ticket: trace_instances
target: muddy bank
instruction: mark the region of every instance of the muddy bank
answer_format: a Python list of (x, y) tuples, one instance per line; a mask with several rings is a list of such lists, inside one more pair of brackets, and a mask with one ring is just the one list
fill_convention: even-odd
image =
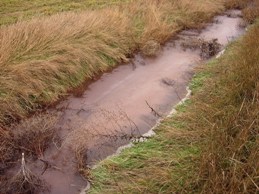
[(163, 47), (161, 52), (156, 59), (146, 59), (139, 55), (135, 56), (131, 63), (125, 64), (120, 66), (109, 73), (104, 74), (100, 79), (90, 85), (81, 97), (77, 97), (71, 96), (66, 100), (57, 105), (56, 109), (49, 110), (60, 115), (56, 126), (60, 140), (60, 145), (54, 144), (50, 146), (44, 154), (44, 159), (56, 167), (44, 169), (44, 162), (38, 160), (35, 162), (28, 162), (28, 167), (50, 186), (49, 193), (77, 193), (84, 187), (86, 183), (77, 172), (78, 167), (75, 154), (84, 151), (83, 156), (89, 166), (115, 152), (118, 147), (127, 143), (133, 137), (140, 136), (154, 126), (159, 118), (168, 114), (173, 106), (179, 102), (187, 94), (186, 87), (192, 75), (194, 67), (202, 60), (200, 54), (201, 50), (202, 40), (210, 41), (214, 39), (217, 39), (222, 48), (245, 31), (241, 26), (240, 11), (232, 11), (221, 16), (215, 17), (214, 22), (201, 31), (192, 30), (180, 32), (178, 39), (170, 41)]

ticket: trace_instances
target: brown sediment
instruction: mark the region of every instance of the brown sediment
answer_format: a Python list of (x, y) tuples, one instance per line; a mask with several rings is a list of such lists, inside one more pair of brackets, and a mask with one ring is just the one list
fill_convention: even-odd
[(91, 165), (113, 153), (118, 147), (127, 143), (132, 137), (141, 135), (154, 126), (161, 115), (165, 115), (169, 113), (172, 106), (178, 103), (187, 94), (186, 87), (191, 77), (194, 67), (201, 61), (199, 48), (189, 49), (185, 49), (181, 46), (183, 42), (190, 38), (201, 39), (207, 41), (214, 39), (218, 39), (218, 43), (224, 46), (230, 41), (242, 34), (245, 30), (239, 27), (241, 20), (239, 11), (232, 11), (224, 15), (215, 17), (215, 22), (209, 25), (201, 32), (191, 31), (184, 31), (180, 34), (178, 39), (170, 41), (164, 46), (159, 54), (156, 58), (144, 58), (140, 55), (136, 55), (132, 62), (118, 67), (110, 72), (104, 74), (95, 82), (88, 84), (87, 89), (83, 93), (81, 87), (78, 97), (70, 96), (49, 111), (56, 113), (60, 113), (61, 115), (56, 126), (59, 130), (57, 132), (62, 141), (59, 146), (53, 144), (46, 150), (42, 159), (29, 163), (29, 168), (42, 179), (50, 185), (50, 193), (59, 193), (66, 194), (77, 193), (85, 186), (85, 182), (78, 173), (78, 168), (76, 161), (75, 153), (84, 149), (87, 157), (87, 164)]

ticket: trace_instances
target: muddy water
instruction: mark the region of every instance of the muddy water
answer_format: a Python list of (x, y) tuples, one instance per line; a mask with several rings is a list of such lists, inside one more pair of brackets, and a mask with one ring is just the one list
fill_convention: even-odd
[(85, 186), (85, 182), (76, 172), (76, 167), (74, 151), (82, 147), (87, 147), (87, 160), (89, 165), (93, 164), (111, 154), (120, 146), (127, 143), (131, 137), (145, 133), (156, 123), (160, 116), (168, 114), (172, 106), (178, 103), (187, 93), (186, 87), (191, 77), (194, 66), (200, 62), (200, 53), (199, 49), (194, 50), (183, 48), (180, 43), (194, 37), (209, 40), (217, 38), (220, 44), (225, 45), (230, 41), (242, 34), (245, 31), (238, 26), (242, 20), (239, 16), (240, 11), (232, 11), (224, 15), (216, 17), (213, 22), (200, 32), (196, 31), (185, 31), (180, 34), (178, 39), (170, 41), (165, 45), (157, 58), (151, 59), (145, 59), (138, 55), (130, 63), (119, 66), (110, 73), (104, 74), (100, 79), (89, 86), (81, 97), (77, 97), (71, 96), (66, 100), (59, 104), (54, 112), (58, 110), (62, 114), (58, 123), (59, 135), (63, 141), (61, 147), (52, 145), (46, 152), (43, 158), (55, 164), (56, 168), (48, 168), (42, 176), (40, 170), (43, 162), (32, 163), (31, 167), (43, 179), (51, 186), (50, 193), (61, 194), (69, 194), (78, 193), (81, 188)]

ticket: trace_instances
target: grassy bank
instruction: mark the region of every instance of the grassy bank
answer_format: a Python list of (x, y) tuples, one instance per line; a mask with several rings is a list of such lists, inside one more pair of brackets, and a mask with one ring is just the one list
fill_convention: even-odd
[(122, 4), (119, 6), (109, 6), (103, 9), (76, 13), (72, 12), (60, 13), (52, 16), (44, 17), (37, 17), (31, 20), (25, 21), (20, 21), (12, 25), (4, 26), (0, 28), (0, 125), (3, 127), (12, 122), (26, 117), (29, 113), (58, 100), (70, 90), (82, 84), (85, 80), (89, 80), (120, 63), (128, 60), (134, 51), (139, 50), (143, 53), (150, 53), (145, 51), (153, 50), (153, 46), (158, 46), (181, 29), (193, 27), (199, 27), (204, 22), (208, 20), (214, 15), (224, 10), (224, 0), (214, 0), (196, 1), (182, 0), (178, 1), (168, 0), (163, 0), (159, 1), (153, 0), (137, 0), (131, 3)]
[(234, 193), (257, 193), (259, 189), (259, 138), (259, 79), (258, 75), (259, 69), (259, 40), (255, 37), (259, 37), (259, 23), (257, 22), (242, 39), (230, 45), (223, 57), (216, 59), (200, 68), (190, 84), (193, 93), (190, 99), (183, 105), (177, 107), (178, 113), (172, 117), (164, 120), (156, 130), (157, 135), (143, 143), (136, 143), (134, 147), (125, 150), (118, 156), (104, 160), (92, 172), (92, 188), (90, 193), (206, 193)]

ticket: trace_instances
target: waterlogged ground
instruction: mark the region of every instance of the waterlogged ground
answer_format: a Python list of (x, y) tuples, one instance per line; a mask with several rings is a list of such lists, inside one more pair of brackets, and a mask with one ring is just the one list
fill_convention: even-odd
[(62, 141), (60, 145), (53, 145), (48, 149), (44, 155), (44, 159), (56, 165), (56, 168), (48, 168), (42, 175), (42, 162), (37, 161), (29, 165), (33, 172), (37, 174), (50, 185), (50, 193), (56, 194), (60, 193), (65, 194), (77, 193), (86, 186), (86, 183), (77, 172), (74, 152), (82, 147), (87, 149), (87, 157), (88, 165), (91, 165), (115, 152), (118, 147), (127, 143), (134, 136), (138, 136), (146, 132), (155, 125), (159, 118), (169, 113), (171, 108), (181, 100), (187, 94), (186, 87), (191, 77), (194, 68), (201, 60), (200, 51), (197, 47), (183, 46), (185, 42), (201, 39), (208, 40), (217, 39), (220, 44), (226, 46), (228, 42), (241, 35), (245, 30), (240, 25), (242, 21), (239, 11), (232, 11), (220, 16), (216, 17), (213, 23), (208, 25), (203, 31), (185, 31), (180, 34), (178, 39), (169, 41), (162, 49), (156, 58), (150, 59), (146, 59), (138, 55), (129, 63), (122, 65), (110, 72), (105, 74), (98, 80), (88, 86), (82, 96), (78, 97), (71, 96), (57, 106), (52, 112), (58, 112), (60, 116), (57, 127), (59, 128), (59, 135)]

